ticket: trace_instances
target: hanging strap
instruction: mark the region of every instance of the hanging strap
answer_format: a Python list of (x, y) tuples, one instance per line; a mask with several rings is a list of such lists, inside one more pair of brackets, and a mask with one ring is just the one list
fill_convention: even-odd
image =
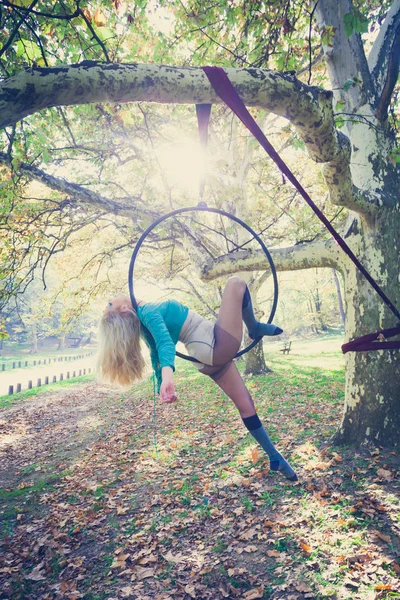
[[(342, 249), (349, 257), (393, 313), (399, 320), (399, 326), (393, 329), (385, 330), (385, 332), (394, 332), (389, 335), (393, 336), (400, 333), (400, 312), (378, 284), (361, 263), (344, 240), (321, 211), (316, 205), (286, 164), (277, 153), (249, 112), (223, 69), (219, 67), (205, 66), (203, 69), (213, 88), (217, 94), (238, 117), (248, 129), (277, 165), (281, 172), (294, 186), (331, 234)], [(360, 349), (353, 344), (364, 338), (359, 338), (343, 346), (353, 345), (345, 351)], [(389, 342), (396, 345), (391, 347), (400, 348), (400, 342)], [(374, 336), (384, 334), (384, 332), (379, 332), (370, 335)], [(373, 348), (367, 349), (376, 349), (376, 342)], [(386, 333), (385, 338), (390, 336)]]
[(396, 328), (387, 329), (363, 336), (342, 345), (342, 352), (345, 353), (349, 351), (366, 351), (384, 349), (395, 349), (400, 348), (400, 341), (382, 341), (388, 338), (400, 334), (400, 327), (394, 327)]
[[(209, 123), (211, 112), (212, 104), (196, 104), (196, 111), (198, 123), (198, 127), (200, 142), (202, 148), (205, 152), (207, 148), (208, 142), (208, 131)], [(206, 177), (204, 173), (201, 176), (199, 184), (199, 198), (201, 203), (204, 196), (205, 187), (206, 181)]]

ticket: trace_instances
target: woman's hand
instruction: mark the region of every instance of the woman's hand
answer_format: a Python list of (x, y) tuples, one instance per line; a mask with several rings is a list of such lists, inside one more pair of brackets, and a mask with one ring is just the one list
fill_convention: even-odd
[(173, 370), (169, 367), (162, 367), (162, 382), (160, 390), (160, 399), (162, 403), (171, 403), (176, 401), (177, 397), (175, 394), (175, 385), (173, 379)]

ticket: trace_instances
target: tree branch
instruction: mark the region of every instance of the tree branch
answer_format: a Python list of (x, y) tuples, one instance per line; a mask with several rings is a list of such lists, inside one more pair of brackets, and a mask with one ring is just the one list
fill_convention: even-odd
[(374, 197), (370, 194), (364, 193), (353, 185), (350, 167), (351, 155), (351, 145), (349, 139), (343, 134), (339, 132), (338, 137), (339, 142), (343, 150), (331, 161), (323, 165), (323, 173), (329, 192), (329, 198), (332, 203), (337, 206), (341, 206), (365, 216), (371, 216), (381, 207), (378, 201), (378, 197)]
[[(73, 199), (78, 198), (85, 203), (107, 212), (110, 213), (136, 219), (140, 216), (149, 214), (149, 210), (139, 209), (135, 202), (141, 202), (140, 198), (134, 197), (128, 198), (132, 204), (127, 204), (107, 198), (80, 185), (69, 182), (62, 178), (53, 176), (34, 166), (23, 162), (18, 162), (18, 172), (53, 189), (69, 196)], [(0, 153), (0, 164), (13, 168), (12, 158), (4, 153)]]
[(5, 7), (7, 7), (16, 9), (20, 12), (25, 12), (29, 14), (33, 14), (37, 16), (56, 19), (61, 20), (71, 20), (77, 17), (80, 13), (80, 9), (76, 9), (73, 13), (69, 14), (63, 14), (51, 13), (33, 10), (31, 7), (26, 7), (14, 4), (8, 0), (2, 0)]
[[(270, 252), (277, 271), (291, 271), (319, 267), (339, 268), (342, 263), (344, 254), (334, 240), (330, 239), (326, 241), (315, 241), (311, 243), (303, 243), (287, 248), (272, 249)], [(201, 273), (201, 278), (206, 281), (222, 276), (230, 275), (242, 271), (261, 271), (269, 270), (269, 264), (263, 250), (251, 251), (247, 250), (228, 254), (220, 257), (203, 265)]]
[(375, 115), (380, 121), (384, 121), (387, 117), (387, 112), (398, 76), (399, 70), (400, 48), (400, 0), (395, 0), (392, 5), (381, 28), (368, 57), (368, 62), (372, 75), (376, 90), (377, 99)]
[[(355, 112), (360, 106), (372, 101), (375, 96), (374, 86), (368, 66), (360, 34), (354, 31), (347, 37), (343, 16), (354, 11), (352, 0), (319, 0), (315, 9), (316, 20), (321, 32), (327, 26), (331, 27), (334, 34), (330, 43), (323, 42), (323, 47), (326, 59), (329, 77), (332, 87), (335, 91), (335, 99), (346, 100), (348, 112)], [(346, 81), (353, 81), (356, 83), (344, 92), (344, 85)]]
[[(221, 103), (201, 68), (130, 64), (101, 64), (91, 61), (85, 61), (76, 65), (68, 65), (50, 68), (30, 68), (0, 83), (0, 127), (4, 127), (45, 108), (105, 102), (137, 102), (141, 101), (182, 104), (209, 103)], [(331, 103), (332, 93), (317, 87), (306, 85), (290, 75), (262, 69), (238, 69), (228, 68), (227, 73), (246, 105), (264, 108), (288, 119), (298, 128), (300, 137), (304, 140), (312, 157), (319, 162), (327, 162), (335, 156), (338, 150)]]

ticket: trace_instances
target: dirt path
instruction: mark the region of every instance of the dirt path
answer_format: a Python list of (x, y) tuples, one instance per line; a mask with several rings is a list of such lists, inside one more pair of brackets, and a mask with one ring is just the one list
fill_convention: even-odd
[(117, 427), (119, 420), (127, 416), (129, 409), (119, 401), (121, 394), (110, 388), (93, 383), (85, 386), (80, 385), (64, 390), (22, 401), (8, 409), (3, 409), (0, 413), (0, 487), (14, 487), (26, 479), (35, 480), (35, 473), (42, 476), (47, 471), (53, 473), (55, 468), (61, 470), (69, 467), (85, 448), (100, 437), (105, 430), (110, 431), (110, 427)]

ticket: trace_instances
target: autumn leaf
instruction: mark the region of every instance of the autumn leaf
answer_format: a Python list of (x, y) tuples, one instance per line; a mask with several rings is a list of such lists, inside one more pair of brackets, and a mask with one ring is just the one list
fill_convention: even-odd
[(391, 539), (389, 535), (385, 535), (381, 533), (381, 532), (377, 530), (373, 530), (372, 533), (374, 533), (378, 538), (386, 543), (390, 543), (391, 541)]
[(278, 557), (280, 556), (280, 552), (276, 550), (267, 550), (266, 554), (271, 557)]
[(255, 600), (263, 597), (264, 593), (264, 589), (263, 587), (259, 587), (247, 591), (240, 597), (244, 600)]
[(34, 581), (38, 581), (45, 580), (46, 578), (42, 572), (41, 571), (41, 570), (44, 566), (44, 562), (42, 562), (36, 566), (25, 578)]
[(142, 580), (154, 576), (154, 568), (136, 566), (135, 569), (135, 574), (139, 580)]
[(179, 553), (175, 555), (174, 556), (170, 550), (163, 556), (168, 562), (177, 563), (183, 562), (185, 561), (185, 557), (181, 554)]
[(258, 550), (257, 546), (253, 545), (248, 545), (243, 548), (244, 551), (248, 553), (256, 552)]
[(260, 454), (258, 449), (257, 447), (253, 447), (251, 451), (251, 460), (254, 466), (255, 465), (256, 465), (260, 458)]
[(275, 523), (269, 520), (265, 520), (263, 524), (263, 528), (273, 528), (275, 525)]
[(256, 529), (254, 528), (252, 528), (245, 531), (239, 536), (239, 539), (248, 541), (249, 540), (253, 538), (257, 533)]
[(311, 587), (307, 584), (303, 582), (298, 582), (300, 583), (296, 583), (295, 586), (296, 590), (301, 593), (311, 593), (312, 591)]
[(192, 598), (196, 598), (196, 593), (194, 585), (190, 584), (187, 584), (184, 589), (185, 589), (185, 592)]
[(377, 471), (377, 475), (381, 478), (386, 479), (384, 480), (390, 481), (393, 479), (393, 475), (392, 475), (391, 471), (383, 468), (378, 468)]
[(121, 568), (122, 569), (126, 567), (126, 561), (129, 557), (129, 554), (119, 554), (119, 555), (115, 557), (113, 562), (111, 565), (111, 569), (117, 568)]
[(304, 554), (308, 555), (312, 552), (312, 548), (307, 544), (301, 541), (300, 546)]
[(392, 590), (392, 585), (388, 584), (377, 584), (379, 585), (375, 585), (375, 590)]
[(98, 8), (94, 15), (94, 20), (95, 24), (99, 27), (105, 27), (107, 23), (106, 18), (104, 14), (101, 10), (102, 9)]

